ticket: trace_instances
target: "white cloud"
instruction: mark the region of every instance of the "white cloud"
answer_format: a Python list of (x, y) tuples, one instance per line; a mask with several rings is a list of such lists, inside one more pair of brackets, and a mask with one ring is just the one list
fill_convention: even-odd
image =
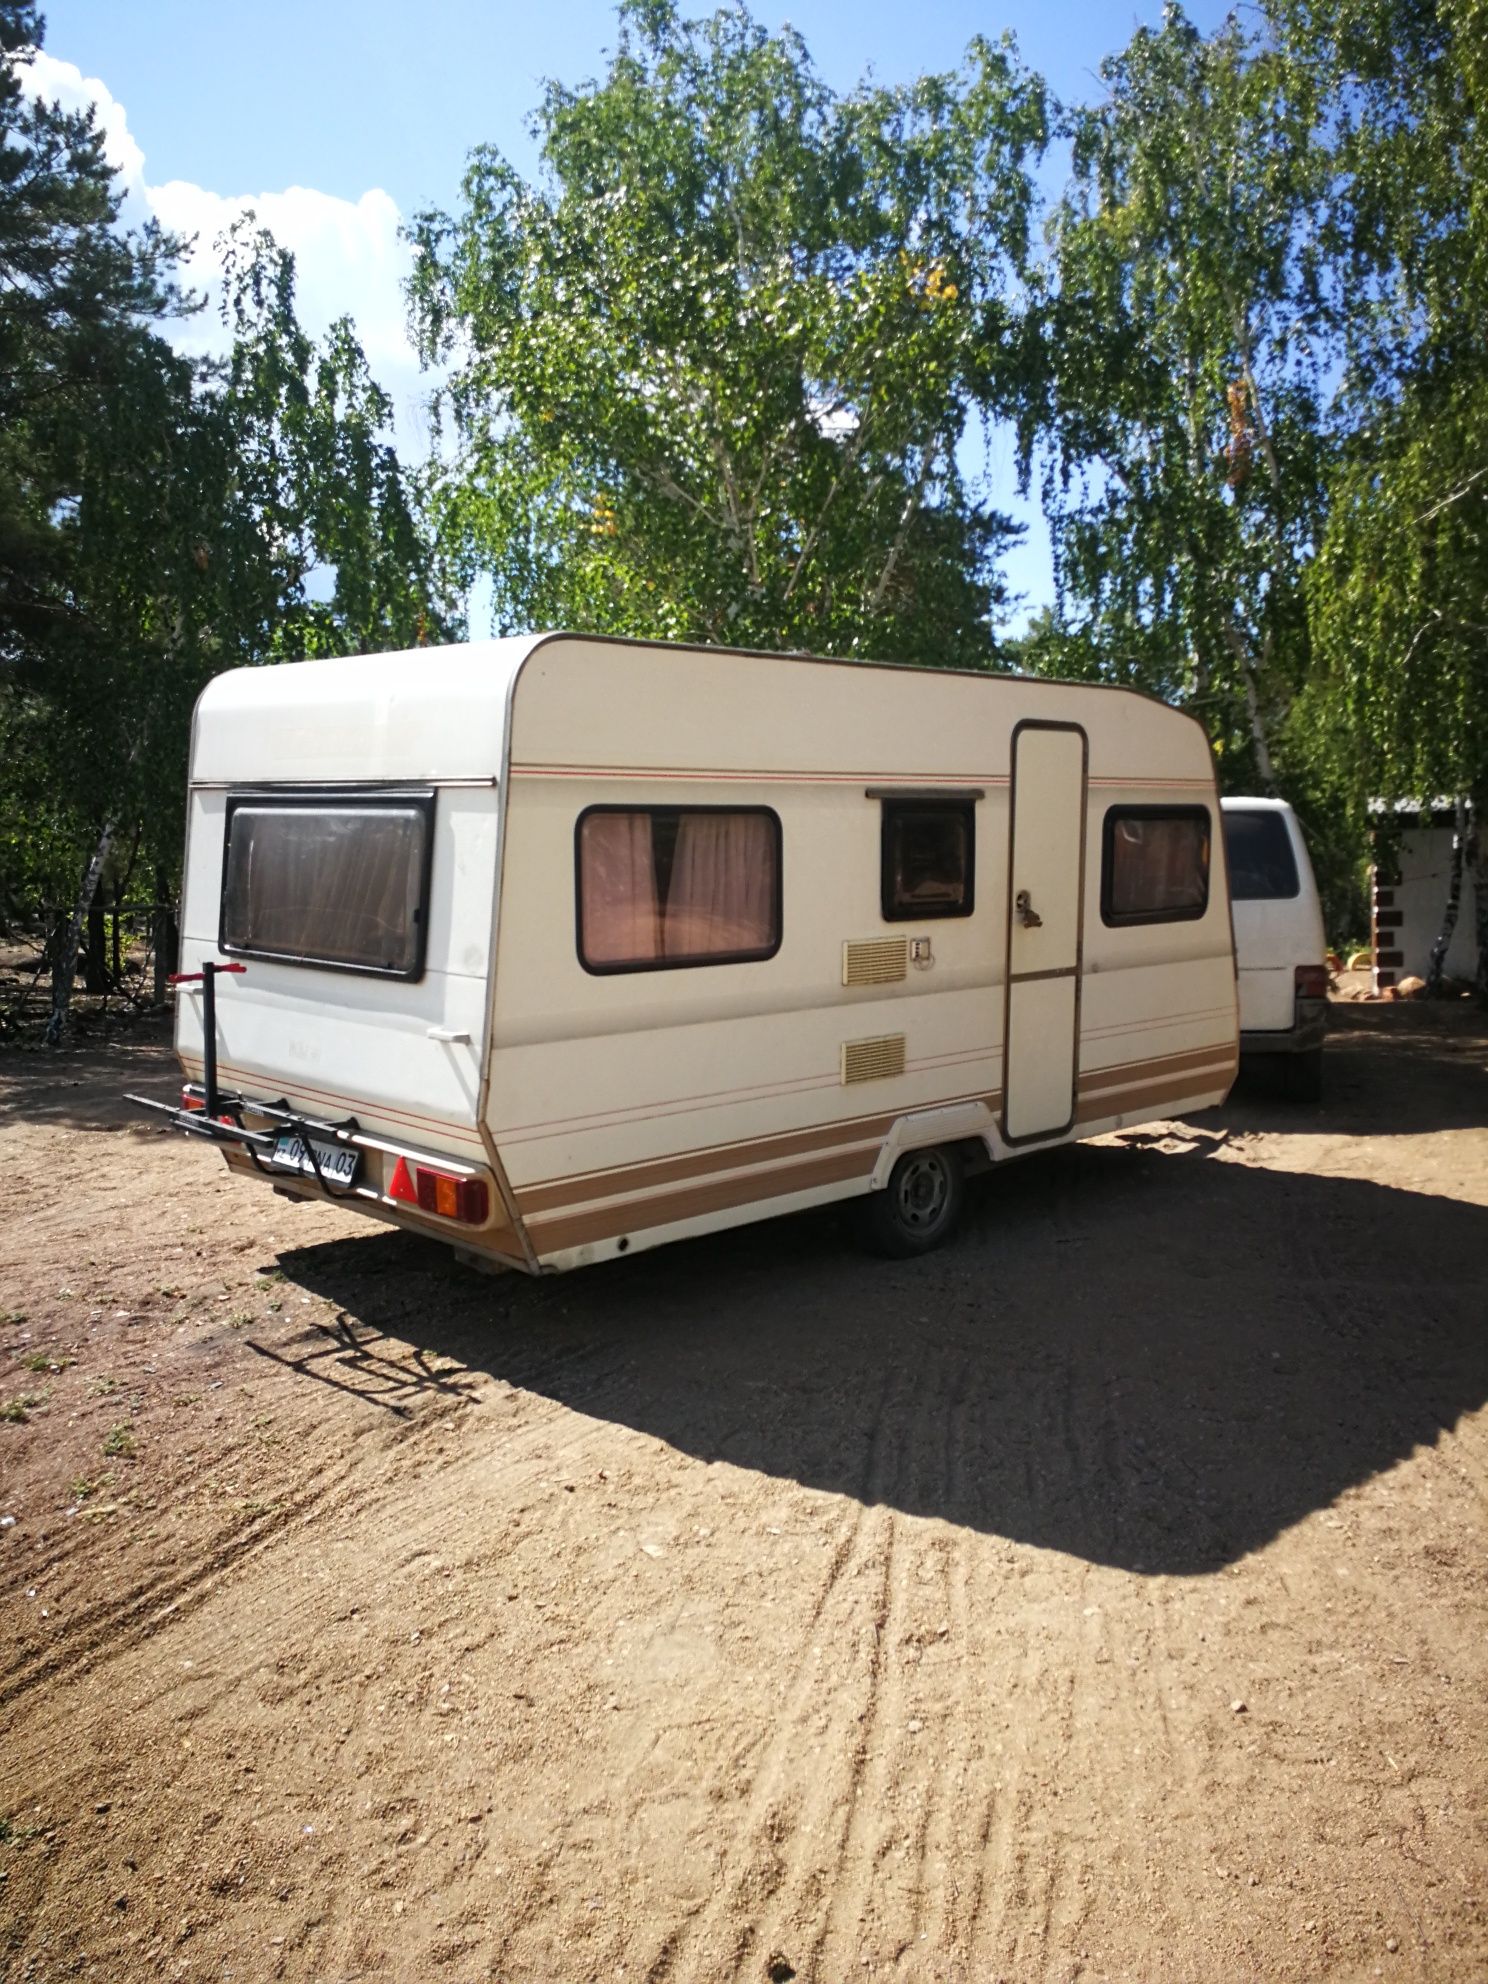
[(352, 317), (373, 373), (394, 399), (397, 435), (404, 453), (423, 453), (428, 431), (421, 407), (428, 390), (406, 333), (402, 283), (412, 264), (411, 250), (398, 236), (400, 211), (388, 192), (374, 187), (354, 202), (298, 185), (277, 191), (223, 194), (182, 179), (153, 184), (147, 175), (145, 155), (129, 130), (126, 110), (99, 78), (84, 77), (76, 65), (39, 51), (21, 77), (32, 93), (70, 109), (94, 106), (110, 164), (120, 173), (127, 221), (153, 216), (167, 231), (196, 238), (181, 273), (187, 286), (209, 294), (203, 311), (165, 329), (177, 346), (194, 353), (224, 351), (229, 340), (217, 312), (220, 272), (216, 240), (237, 217), (250, 208), (296, 261), (298, 311), (303, 328), (318, 338), (339, 315)]

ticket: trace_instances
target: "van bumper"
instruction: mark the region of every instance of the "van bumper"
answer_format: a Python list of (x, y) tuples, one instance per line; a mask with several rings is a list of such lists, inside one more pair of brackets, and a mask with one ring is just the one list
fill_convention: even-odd
[(1295, 1001), (1295, 1018), (1292, 1028), (1274, 1031), (1241, 1031), (1239, 1043), (1241, 1055), (1294, 1054), (1309, 1052), (1322, 1046), (1327, 1031), (1328, 1017), (1327, 1001), (1322, 999), (1304, 999)]

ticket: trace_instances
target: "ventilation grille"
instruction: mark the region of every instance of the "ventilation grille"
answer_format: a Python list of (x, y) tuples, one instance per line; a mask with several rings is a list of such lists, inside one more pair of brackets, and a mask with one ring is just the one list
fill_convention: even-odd
[(902, 1075), (905, 1069), (906, 1037), (900, 1034), (842, 1043), (842, 1083), (848, 1085)]
[(906, 979), (907, 973), (908, 940), (904, 938), (888, 938), (876, 940), (844, 943), (842, 983), (846, 986), (886, 984)]

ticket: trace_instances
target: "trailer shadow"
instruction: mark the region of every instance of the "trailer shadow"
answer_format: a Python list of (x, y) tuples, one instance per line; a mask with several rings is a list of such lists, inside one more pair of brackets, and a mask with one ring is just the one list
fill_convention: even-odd
[[(818, 1214), (742, 1229), (550, 1281), (483, 1281), (446, 1265), (428, 1245), (391, 1233), (284, 1252), (288, 1277), (340, 1304), (370, 1359), (380, 1333), (439, 1361), (441, 1382), (489, 1375), (668, 1442), (682, 1452), (1141, 1573), (1198, 1574), (1220, 1568), (1439, 1435), (1488, 1399), (1488, 1344), (1480, 1267), (1488, 1252), (1488, 1208), (1366, 1181), (1258, 1168), (1237, 1159), (1215, 1114), (1183, 1133), (1063, 1150), (982, 1180), (958, 1243), (922, 1263), (883, 1264), (852, 1252), (838, 1216)], [(343, 1357), (337, 1382), (357, 1382)]]

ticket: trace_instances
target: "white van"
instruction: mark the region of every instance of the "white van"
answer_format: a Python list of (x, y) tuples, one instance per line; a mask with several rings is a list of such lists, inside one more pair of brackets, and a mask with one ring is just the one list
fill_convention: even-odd
[(899, 1254), (933, 1247), (955, 1224), (966, 1168), (1224, 1100), (1238, 1065), (1236, 988), (1219, 805), (1208, 740), (1192, 718), (1127, 690), (552, 634), (236, 671), (209, 684), (193, 718), (177, 1046), (189, 1083), (171, 1119), (292, 1196), (336, 1196), (350, 1209), (443, 1238), (479, 1262), (549, 1272), (829, 1201), (862, 1198), (878, 1243)]
[(1290, 805), (1274, 798), (1228, 797), (1221, 802), (1228, 861), (1238, 975), (1242, 1056), (1276, 1056), (1287, 1095), (1298, 1101), (1317, 1101), (1321, 1096), (1323, 1041), (1326, 1032), (1328, 979), (1324, 925), (1318, 891), (1300, 826)]

